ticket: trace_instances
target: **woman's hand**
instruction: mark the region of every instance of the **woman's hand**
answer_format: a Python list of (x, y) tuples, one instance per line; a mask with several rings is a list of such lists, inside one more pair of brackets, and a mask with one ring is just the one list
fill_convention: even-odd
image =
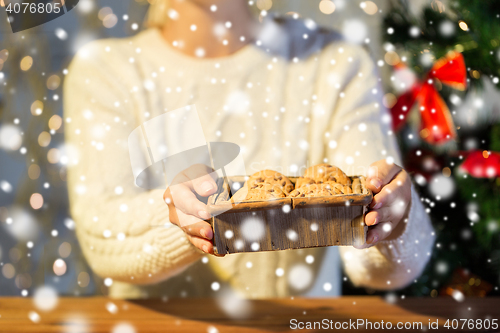
[(376, 162), (371, 165), (368, 172), (368, 176), (366, 180), (366, 187), (372, 191), (374, 195), (373, 199), (370, 205), (370, 209), (365, 218), (365, 222), (369, 227), (367, 235), (366, 243), (359, 248), (366, 248), (374, 245), (381, 240), (387, 240), (394, 239), (401, 235), (405, 228), (405, 223), (411, 204), (411, 183), (410, 178), (406, 171), (396, 164), (388, 163), (385, 159)]
[(197, 196), (203, 197), (207, 197), (213, 194), (217, 191), (217, 186), (215, 181), (216, 175), (211, 168), (201, 164), (196, 164), (185, 170), (176, 176), (172, 182), (173, 185), (169, 186), (164, 193), (164, 200), (167, 204), (169, 209), (169, 218), (172, 223), (178, 226), (185, 232), (187, 237), (194, 246), (206, 253), (214, 254), (212, 242), (213, 232), (210, 224), (205, 221), (211, 217), (207, 209), (206, 204), (199, 200)]

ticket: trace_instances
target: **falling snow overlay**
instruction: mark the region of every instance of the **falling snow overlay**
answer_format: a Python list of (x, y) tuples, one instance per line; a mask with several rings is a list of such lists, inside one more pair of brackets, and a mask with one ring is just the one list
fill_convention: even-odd
[[(291, 62), (261, 49), (269, 42), (264, 39), (259, 47), (248, 46), (236, 55), (244, 62), (253, 64), (250, 72), (236, 68), (237, 78), (227, 79), (236, 59), (199, 62), (182, 56), (162, 44), (157, 31), (145, 31), (132, 38), (133, 45), (119, 40), (94, 42), (80, 51), (70, 66), (67, 81), (67, 94), (74, 96), (69, 101), (66, 116), (73, 119), (67, 126), (69, 143), (80, 147), (80, 155), (84, 157), (69, 172), (70, 197), (73, 201), (73, 214), (76, 224), (81, 224), (79, 236), (85, 253), (96, 273), (114, 279), (110, 291), (118, 290), (117, 282), (156, 282), (171, 276), (199, 258), (199, 254), (192, 248), (177, 228), (156, 228), (152, 231), (150, 226), (159, 226), (168, 213), (159, 193), (140, 191), (127, 181), (130, 171), (125, 168), (102, 181), (102, 172), (118, 161), (128, 160), (126, 138), (132, 129), (137, 127), (134, 112), (142, 123), (178, 106), (169, 96), (177, 96), (186, 102), (221, 93), (229, 97), (213, 99), (208, 104), (202, 100), (196, 106), (207, 140), (235, 142), (241, 147), (248, 174), (268, 167), (287, 174), (299, 174), (299, 167), (325, 158), (351, 174), (363, 174), (370, 163), (382, 159), (398, 159), (397, 147), (389, 133), (390, 119), (382, 107), (380, 89), (372, 60), (361, 47), (338, 40), (336, 33), (331, 37), (310, 22), (298, 20), (292, 23), (308, 35), (307, 41), (316, 39), (314, 51), (323, 43), (327, 43), (316, 56), (307, 53), (294, 55)], [(388, 279), (393, 280), (392, 287), (410, 283), (419, 273), (432, 243), (432, 236), (423, 238), (407, 230), (403, 237), (416, 237), (421, 245), (409, 247), (416, 241), (379, 245), (407, 260), (407, 265), (415, 267), (410, 274), (404, 267), (393, 262), (376, 247), (368, 249), (369, 257), (360, 250), (345, 267), (356, 284), (386, 289)], [(288, 278), (263, 281), (264, 274), (249, 281), (241, 275), (237, 288), (249, 298), (267, 294), (286, 295), (312, 287), (312, 283), (293, 289)], [(302, 276), (302, 270), (292, 271), (294, 252), (280, 254), (272, 253), (257, 253), (261, 260), (240, 260), (244, 264), (249, 261), (253, 263), (252, 270), (277, 270), (267, 265), (281, 256), (292, 261), (289, 268), (283, 267), (285, 275)], [(106, 240), (112, 241), (117, 252), (136, 244), (140, 250), (118, 266), (107, 262), (100, 253), (107, 250)], [(250, 220), (241, 226), (245, 237), (252, 242), (252, 250), (259, 251), (258, 240), (264, 230), (257, 220)], [(239, 274), (231, 257), (209, 261), (211, 267), (224, 277)], [(413, 220), (424, 220), (422, 232), (430, 234), (425, 213), (418, 200), (413, 200), (409, 226), (415, 225)], [(174, 81), (175, 77), (186, 79), (201, 71), (207, 78), (195, 91)], [(177, 136), (186, 131), (173, 123), (166, 133), (166, 150)], [(132, 109), (130, 105), (147, 105), (144, 98), (162, 101), (163, 108), (143, 110)], [(269, 17), (263, 31), (270, 29), (279, 35), (281, 29), (291, 23), (280, 24), (280, 20)], [(361, 273), (375, 266), (384, 267), (380, 280)], [(138, 63), (150, 69), (151, 76), (144, 77), (134, 69)], [(87, 201), (100, 196), (106, 197), (102, 205), (89, 207)], [(286, 89), (280, 89), (283, 73), (298, 79), (289, 81)], [(309, 269), (312, 281), (321, 261), (315, 261)], [(170, 64), (157, 57), (159, 44), (165, 59), (172, 59)], [(323, 249), (310, 249), (311, 256), (322, 256)], [(285, 235), (291, 240), (301, 236), (291, 230)], [(307, 85), (313, 78), (326, 84), (317, 86)], [(307, 138), (308, 128), (314, 128), (314, 138)], [(290, 46), (292, 51), (300, 46), (292, 39)], [(105, 52), (108, 45), (111, 50), (122, 50), (119, 54)], [(106, 241), (98, 244), (91, 241), (95, 236)], [(147, 83), (141, 91), (136, 85), (137, 81)], [(99, 111), (103, 107), (114, 111), (106, 114)], [(222, 110), (209, 117), (208, 110)], [(95, 103), (88, 103), (86, 96), (91, 96)], [(93, 81), (93, 85), (85, 85), (85, 80)], [(137, 92), (129, 97), (125, 91)], [(194, 93), (201, 97), (191, 100)], [(98, 180), (100, 187), (91, 186)], [(315, 70), (304, 70), (312, 65)], [(172, 252), (175, 247), (184, 250)], [(365, 98), (352, 98), (364, 94)], [(107, 91), (106, 97), (99, 91)], [(165, 240), (177, 240), (171, 244)], [(97, 156), (101, 164), (95, 163)]]
[[(13, 34), (7, 19), (0, 26), (0, 296), (14, 296), (30, 306), (18, 316), (37, 328), (52, 320), (71, 296), (84, 303), (92, 295), (107, 297), (97, 311), (111, 323), (105, 330), (115, 333), (143, 332), (132, 317), (120, 320), (139, 303), (120, 301), (114, 298), (151, 299), (167, 307), (175, 301), (201, 297), (214, 298), (213, 307), (227, 322), (197, 320), (208, 333), (225, 332), (230, 321), (251, 323), (257, 309), (251, 299), (287, 299), (302, 313), (301, 298), (334, 297), (342, 295), (375, 295), (392, 307), (400, 307), (405, 300), (419, 296), (443, 299), (463, 307), (471, 300), (497, 295), (500, 281), (500, 39), (500, 9), (494, 0), (419, 1), (275, 0), (240, 1), (253, 20), (251, 29), (242, 29), (243, 17), (227, 16), (224, 0), (205, 4), (202, 15), (211, 15), (210, 24), (182, 10), (182, 3), (192, 6), (196, 1), (155, 0), (79, 0), (77, 6), (59, 18), (26, 31)], [(245, 169), (239, 177), (269, 168), (291, 177), (301, 176), (308, 167), (322, 163), (337, 165), (349, 175), (371, 175), (373, 162), (404, 167), (409, 180), (402, 183), (395, 173), (374, 200), (391, 199), (379, 210), (376, 230), (395, 237), (364, 245), (263, 252), (262, 242), (274, 220), (247, 214), (240, 227), (221, 234), (239, 250), (249, 246), (250, 252), (215, 257), (195, 242), (212, 243), (189, 235), (191, 225), (210, 218), (201, 214), (204, 203), (188, 205), (197, 218), (171, 206), (182, 205), (164, 194), (168, 182), (163, 175), (181, 168), (159, 163), (141, 178), (137, 166), (153, 165), (157, 156), (174, 156), (200, 137), (207, 143), (234, 143)], [(92, 332), (94, 319), (77, 311), (60, 320), (61, 332)], [(297, 245), (304, 239), (301, 230), (286, 226), (281, 237)], [(189, 116), (174, 111), (195, 108), (199, 126), (193, 134)], [(308, 232), (321, 238), (326, 229), (321, 223), (309, 223)], [(292, 219), (296, 207), (290, 202), (277, 210), (280, 215)], [(187, 319), (179, 315), (174, 325), (187, 328)], [(243, 182), (232, 183), (230, 191), (241, 191)], [(184, 223), (171, 223), (175, 212)], [(10, 318), (0, 309), (0, 323)], [(163, 21), (177, 28), (162, 30)], [(136, 130), (141, 140), (129, 140)], [(388, 216), (402, 217), (399, 221), (389, 221)], [(372, 217), (379, 206), (368, 208)], [(215, 155), (211, 148), (204, 157)]]

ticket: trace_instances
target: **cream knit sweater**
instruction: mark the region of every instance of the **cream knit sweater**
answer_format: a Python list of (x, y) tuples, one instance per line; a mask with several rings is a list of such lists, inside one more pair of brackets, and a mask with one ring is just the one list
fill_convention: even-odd
[[(70, 153), (68, 180), (72, 216), (76, 222), (78, 239), (91, 268), (100, 276), (114, 280), (110, 295), (118, 297), (161, 296), (205, 296), (215, 293), (209, 286), (216, 280), (224, 289), (229, 285), (250, 298), (282, 297), (301, 293), (311, 285), (321, 265), (329, 265), (328, 257), (322, 262), (324, 248), (229, 255), (222, 258), (204, 255), (190, 244), (180, 229), (169, 223), (167, 205), (162, 201), (163, 190), (146, 191), (135, 186), (130, 166), (127, 139), (132, 130), (145, 121), (163, 113), (191, 104), (196, 104), (207, 141), (235, 142), (242, 147), (247, 173), (267, 168), (279, 170), (288, 175), (298, 175), (308, 166), (327, 161), (340, 167), (349, 174), (363, 174), (372, 162), (391, 157), (400, 165), (400, 159), (394, 135), (390, 130), (390, 117), (381, 104), (382, 93), (374, 64), (363, 48), (340, 41), (334, 34), (317, 29), (309, 29), (305, 38), (303, 21), (283, 22), (268, 20), (266, 36), (269, 40), (245, 47), (229, 57), (213, 59), (197, 59), (181, 54), (163, 40), (158, 30), (150, 29), (128, 39), (107, 39), (91, 43), (78, 52), (69, 69), (64, 88), (67, 148)], [(417, 194), (412, 190), (412, 206), (404, 233), (396, 240), (382, 242), (368, 249), (339, 248), (346, 272), (354, 284), (379, 289), (399, 288), (411, 283), (422, 271), (428, 260), (434, 239), (433, 229)], [(173, 125), (165, 131), (178, 134), (182, 129)], [(158, 283), (167, 280), (155, 287), (132, 287), (138, 285)], [(310, 255), (315, 259), (313, 264), (306, 264), (305, 258)]]

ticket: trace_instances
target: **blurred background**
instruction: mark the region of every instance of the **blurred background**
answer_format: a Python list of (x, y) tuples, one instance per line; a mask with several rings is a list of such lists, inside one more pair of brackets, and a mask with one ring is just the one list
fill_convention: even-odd
[[(398, 98), (412, 89), (426, 77), (438, 60), (452, 50), (463, 54), (467, 68), (468, 89), (461, 91), (436, 80), (436, 88), (449, 110), (457, 135), (456, 139), (431, 142), (420, 118), (417, 104), (407, 114), (397, 131), (406, 169), (410, 172), (439, 236), (430, 262), (423, 275), (410, 286), (397, 292), (383, 293), (388, 299), (410, 296), (452, 296), (458, 301), (466, 297), (498, 294), (500, 270), (500, 95), (499, 91), (500, 61), (500, 5), (494, 0), (456, 0), (452, 1), (394, 0), (258, 0), (248, 2), (259, 16), (268, 11), (314, 19), (320, 25), (340, 30), (350, 42), (363, 44), (369, 50), (381, 73), (385, 90), (384, 105), (392, 109)], [(74, 223), (68, 213), (65, 165), (71, 157), (64, 145), (64, 120), (62, 116), (62, 86), (68, 65), (76, 51), (89, 41), (102, 38), (131, 36), (144, 29), (143, 22), (149, 3), (145, 0), (81, 0), (76, 8), (59, 18), (41, 26), (13, 34), (3, 7), (0, 11), (0, 295), (31, 295), (36, 288), (43, 285), (52, 286), (60, 295), (84, 295), (105, 294), (112, 281), (95, 276), (84, 260), (75, 237)], [(374, 294), (373, 290), (354, 288), (346, 277), (343, 284), (343, 294)]]

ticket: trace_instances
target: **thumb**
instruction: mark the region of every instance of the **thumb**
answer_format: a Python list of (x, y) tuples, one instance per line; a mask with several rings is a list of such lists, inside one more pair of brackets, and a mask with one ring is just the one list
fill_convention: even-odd
[(217, 191), (217, 185), (215, 181), (215, 177), (218, 175), (214, 172), (213, 173), (207, 174), (199, 177), (192, 180), (192, 185), (195, 192), (199, 195), (205, 197), (211, 195)]
[(389, 163), (385, 160), (380, 160), (370, 165), (366, 181), (366, 185), (371, 191), (375, 193), (379, 193), (383, 186), (387, 185), (402, 169), (401, 167), (393, 163)]

